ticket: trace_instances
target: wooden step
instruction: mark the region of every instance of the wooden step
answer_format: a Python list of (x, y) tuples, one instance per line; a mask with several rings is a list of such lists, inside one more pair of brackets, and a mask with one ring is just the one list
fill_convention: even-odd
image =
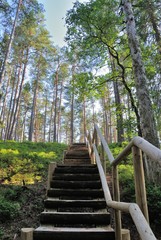
[(112, 228), (108, 227), (108, 228), (69, 228), (66, 227), (62, 228), (55, 228), (52, 226), (46, 226), (42, 225), (35, 230), (33, 236), (34, 234), (34, 240), (78, 240), (114, 240), (115, 238), (115, 234)]
[(51, 189), (52, 188), (56, 188), (73, 189), (92, 189), (90, 188), (94, 189), (98, 189), (102, 188), (101, 182), (100, 180), (94, 181), (70, 181), (58, 180), (54, 180), (50, 182)]
[(70, 180), (83, 181), (88, 180), (90, 181), (99, 180), (100, 178), (99, 174), (92, 174), (74, 173), (76, 174), (71, 173), (65, 174), (67, 173), (56, 173), (54, 174), (52, 179), (55, 180), (68, 180), (72, 181)]
[(49, 198), (44, 201), (45, 208), (51, 209), (70, 208), (92, 208), (93, 211), (100, 209), (106, 208), (106, 203), (104, 199), (100, 199), (84, 200), (63, 200), (57, 199)]
[(66, 159), (72, 158), (70, 159), (74, 158), (73, 159), (75, 158), (80, 159), (85, 158), (86, 159), (90, 159), (90, 157), (88, 151), (84, 151), (76, 150), (78, 151), (70, 150), (72, 151), (68, 151), (65, 156)]
[(75, 165), (79, 165), (90, 164), (91, 160), (88, 158), (89, 159), (85, 158), (80, 159), (72, 158), (67, 159), (67, 157), (64, 161), (65, 164), (71, 165), (71, 164)]
[(110, 223), (110, 215), (108, 212), (104, 213), (94, 213), (70, 212), (44, 212), (46, 211), (42, 212), (40, 216), (40, 220), (41, 224), (63, 225), (73, 225), (71, 226), (78, 225), (82, 225), (80, 226), (89, 225), (87, 226), (91, 225), (95, 227), (95, 226), (104, 225), (109, 225)]
[(75, 189), (73, 192), (73, 189), (66, 189), (50, 188), (47, 192), (47, 196), (50, 197), (58, 197), (62, 199), (77, 199), (79, 198), (84, 199), (99, 198), (103, 198), (104, 196), (102, 189), (90, 189), (90, 192), (89, 189)]
[(82, 164), (83, 165), (75, 166), (77, 165), (72, 165), (68, 166), (66, 163), (66, 165), (62, 166), (64, 165), (58, 165), (55, 170), (54, 173), (54, 174), (57, 173), (71, 173), (75, 174), (76, 173), (93, 174), (98, 173), (98, 169), (97, 169), (96, 165), (94, 165), (90, 164), (86, 166)]

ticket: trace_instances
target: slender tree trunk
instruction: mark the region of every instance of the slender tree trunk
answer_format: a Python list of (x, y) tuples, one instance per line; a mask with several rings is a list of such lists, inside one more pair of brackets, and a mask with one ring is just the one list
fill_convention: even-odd
[(85, 143), (86, 131), (87, 133), (86, 119), (86, 100), (84, 96), (83, 103), (83, 135), (84, 141)]
[(74, 139), (74, 80), (75, 66), (73, 66), (72, 69), (72, 76), (71, 85), (72, 89), (71, 94), (71, 112), (70, 127), (70, 144), (72, 144)]
[(159, 147), (159, 140), (158, 140), (156, 127), (153, 110), (152, 111), (152, 106), (148, 91), (147, 84), (147, 80), (141, 54), (139, 43), (137, 38), (136, 31), (134, 16), (133, 14), (131, 2), (128, 0), (122, 0), (122, 4), (124, 12), (126, 16), (126, 26), (128, 38), (129, 45), (131, 53), (132, 60), (133, 62), (133, 66), (135, 77), (136, 92), (139, 104), (140, 115), (141, 125), (143, 137), (157, 147)]
[(6, 141), (9, 131), (9, 129), (11, 117), (12, 106), (14, 97), (14, 90), (16, 83), (16, 73), (17, 69), (16, 68), (14, 75), (14, 79), (13, 81), (11, 89), (12, 88), (11, 96), (10, 98), (8, 111), (6, 119), (7, 119), (5, 130), (5, 134), (4, 138)]
[(58, 74), (59, 64), (58, 62), (58, 67), (56, 72), (55, 81), (55, 97), (54, 112), (54, 130), (53, 141), (56, 142), (57, 140), (57, 111), (58, 111), (57, 107), (58, 103), (57, 105), (58, 101)]
[(61, 107), (62, 101), (63, 87), (63, 80), (61, 83), (60, 95), (59, 99), (60, 97), (59, 101), (59, 105), (58, 118), (58, 137), (57, 138), (58, 142), (61, 142)]
[(17, 9), (13, 25), (9, 41), (5, 56), (1, 71), (0, 76), (0, 87), (1, 89), (1, 84), (2, 84), (5, 73), (5, 70), (7, 62), (9, 57), (10, 51), (14, 37), (16, 26), (17, 21), (21, 5), (22, 0), (19, 0), (18, 3)]
[(28, 108), (26, 108), (25, 112), (24, 112), (22, 125), (21, 136), (21, 142), (24, 141), (25, 141), (25, 136), (26, 122), (26, 115), (27, 117)]
[[(4, 136), (5, 123), (7, 123), (6, 116), (6, 109), (7, 111), (6, 104), (7, 100), (9, 91), (11, 76), (9, 76), (7, 83), (6, 92), (4, 96), (3, 103), (2, 102), (2, 107), (0, 117), (0, 125), (2, 125), (1, 130), (1, 139), (5, 138), (4, 137), (3, 134)], [(12, 73), (11, 74), (12, 76)]]
[[(26, 52), (26, 56), (25, 63), (23, 69), (22, 77), (18, 92), (18, 97), (17, 95), (16, 103), (13, 115), (13, 118), (9, 134), (8, 138), (11, 139), (12, 139), (12, 135), (14, 131), (16, 124), (18, 120), (18, 116), (20, 105), (22, 90), (25, 78), (26, 71), (28, 60), (28, 55), (29, 51), (28, 48)], [(19, 79), (20, 77), (20, 72), (19, 74)]]
[(116, 113), (117, 129), (117, 140), (120, 144), (121, 143), (124, 141), (124, 132), (123, 119), (122, 110), (120, 97), (118, 83), (116, 79), (113, 83), (114, 91), (115, 99), (116, 109)]
[(30, 120), (29, 135), (29, 139), (27, 140), (32, 141), (33, 141), (34, 132), (35, 118), (36, 111), (37, 101), (38, 88), (39, 82), (39, 76), (40, 78), (39, 73), (40, 75), (39, 70), (39, 65), (38, 63), (38, 67), (37, 72), (38, 70), (35, 86), (33, 100), (31, 114)]
[(43, 141), (46, 142), (46, 130), (47, 116), (47, 112), (48, 102), (47, 89), (46, 91), (46, 96), (45, 101), (45, 105), (44, 109), (45, 107), (44, 112), (44, 126), (43, 137)]
[(158, 27), (156, 15), (155, 17), (155, 9), (153, 1), (149, 0), (147, 0), (147, 5), (148, 5), (147, 9), (147, 13), (148, 13), (150, 21), (152, 25), (155, 35), (155, 39), (158, 46), (158, 51), (160, 55), (161, 53), (161, 34)]
[[(113, 80), (113, 84), (115, 99), (116, 109), (116, 113), (117, 129), (117, 140), (120, 144), (121, 143), (124, 141), (124, 133), (123, 118), (121, 102), (120, 97), (119, 88), (117, 78), (114, 82)], [(111, 70), (114, 71), (115, 71), (115, 66), (114, 59), (113, 61), (111, 54), (110, 56), (111, 66)]]
[[(9, 124), (7, 130), (6, 139), (10, 139), (11, 135), (11, 130), (14, 123), (14, 114), (17, 104), (18, 98), (18, 94), (20, 81), (20, 77), (22, 69), (22, 64), (21, 62), (18, 72), (18, 76), (17, 83), (15, 85), (15, 90), (13, 99), (12, 103), (12, 107), (10, 111)], [(16, 74), (15, 77), (16, 79)]]

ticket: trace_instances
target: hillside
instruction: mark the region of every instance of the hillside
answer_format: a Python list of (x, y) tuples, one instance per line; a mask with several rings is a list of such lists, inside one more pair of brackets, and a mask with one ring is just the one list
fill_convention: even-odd
[[(12, 142), (0, 142), (0, 177), (1, 181), (0, 188), (0, 240), (20, 240), (20, 232), (21, 228), (28, 227), (36, 228), (39, 224), (39, 214), (43, 211), (44, 207), (43, 201), (46, 197), (47, 175), (47, 171), (49, 162), (54, 161), (60, 162), (62, 160), (63, 152), (67, 147), (67, 145), (55, 143), (36, 143), (26, 142), (22, 143)], [(151, 184), (147, 184), (147, 191), (149, 211), (151, 226), (158, 239), (161, 239), (160, 224), (161, 202), (161, 187)], [(121, 201), (130, 202), (135, 202), (135, 194), (133, 178), (133, 170), (128, 159), (125, 165), (120, 165), (119, 171), (120, 175), (120, 179)], [(131, 219), (127, 214), (123, 214), (123, 228), (130, 228), (132, 240), (136, 240), (137, 238), (136, 232)], [(119, 148), (115, 143), (111, 148), (114, 154), (121, 150)], [(109, 166), (107, 166), (109, 173), (110, 171)]]

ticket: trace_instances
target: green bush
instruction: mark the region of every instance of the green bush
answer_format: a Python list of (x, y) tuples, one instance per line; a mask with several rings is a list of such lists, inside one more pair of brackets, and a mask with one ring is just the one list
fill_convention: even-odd
[[(158, 186), (151, 183), (146, 183), (146, 187), (147, 197), (148, 206), (150, 222), (152, 226), (155, 231), (160, 231), (161, 208), (161, 186)], [(129, 165), (120, 165), (119, 168), (119, 179), (120, 185), (121, 201), (126, 202), (136, 202), (135, 197), (135, 192), (134, 175), (133, 166)]]
[(153, 225), (158, 225), (159, 227), (161, 220), (161, 186), (157, 186), (151, 183), (148, 183), (147, 186), (147, 194), (148, 206), (150, 221)]
[(48, 166), (51, 161), (61, 161), (63, 157), (63, 152), (68, 146), (64, 144), (54, 143), (44, 143), (22, 142), (22, 143), (11, 141), (5, 141), (7, 142), (0, 141), (0, 179), (7, 179), (5, 183), (11, 182), (10, 183), (20, 184), (24, 181), (29, 184), (37, 181), (41, 180), (41, 177), (46, 177), (47, 173)]
[(1, 196), (0, 197), (0, 217), (1, 215), (0, 222), (2, 222), (3, 223), (8, 221), (9, 220), (13, 219), (14, 217), (18, 215), (20, 207), (21, 206), (17, 203), (14, 203), (6, 200), (6, 199)]
[(0, 227), (0, 239), (3, 237), (4, 233), (2, 229)]
[(134, 173), (133, 166), (131, 165), (119, 165), (118, 171), (119, 173), (119, 178), (121, 193), (121, 201), (130, 202), (135, 202), (135, 192), (134, 177)]

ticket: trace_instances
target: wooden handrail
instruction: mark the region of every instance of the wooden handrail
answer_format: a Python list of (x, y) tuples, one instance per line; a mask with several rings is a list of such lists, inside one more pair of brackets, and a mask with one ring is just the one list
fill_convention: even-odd
[(144, 139), (138, 136), (136, 138), (135, 136), (132, 140), (122, 152), (113, 160), (112, 165), (118, 165), (122, 160), (124, 158), (128, 155), (131, 151), (132, 146), (136, 146), (140, 149), (151, 159), (155, 161), (161, 166), (161, 150), (156, 147)]
[[(157, 148), (142, 138), (140, 137), (135, 137), (121, 153), (114, 159), (112, 154), (105, 139), (102, 135), (97, 125), (95, 125), (94, 130), (93, 138), (90, 139), (90, 144), (88, 140), (89, 149), (91, 149), (90, 153), (94, 153), (95, 157), (96, 164), (97, 164), (100, 176), (106, 202), (108, 207), (112, 207), (115, 211), (115, 217), (116, 239), (120, 240), (122, 239), (121, 232), (121, 220), (120, 211), (129, 212), (133, 220), (142, 240), (157, 240), (153, 233), (148, 223), (148, 213), (146, 195), (145, 183), (144, 174), (141, 150), (151, 159), (158, 162), (161, 166), (161, 150)], [(119, 186), (117, 176), (117, 165), (127, 156), (133, 151), (133, 158), (135, 181), (136, 200), (138, 204), (134, 203), (124, 203), (119, 201)], [(107, 184), (106, 177), (104, 173), (100, 158), (97, 150), (98, 136), (100, 141), (105, 153), (106, 153), (110, 162), (113, 167), (114, 177), (113, 175), (114, 202), (111, 198), (111, 195)], [(93, 140), (91, 144), (91, 139)]]

